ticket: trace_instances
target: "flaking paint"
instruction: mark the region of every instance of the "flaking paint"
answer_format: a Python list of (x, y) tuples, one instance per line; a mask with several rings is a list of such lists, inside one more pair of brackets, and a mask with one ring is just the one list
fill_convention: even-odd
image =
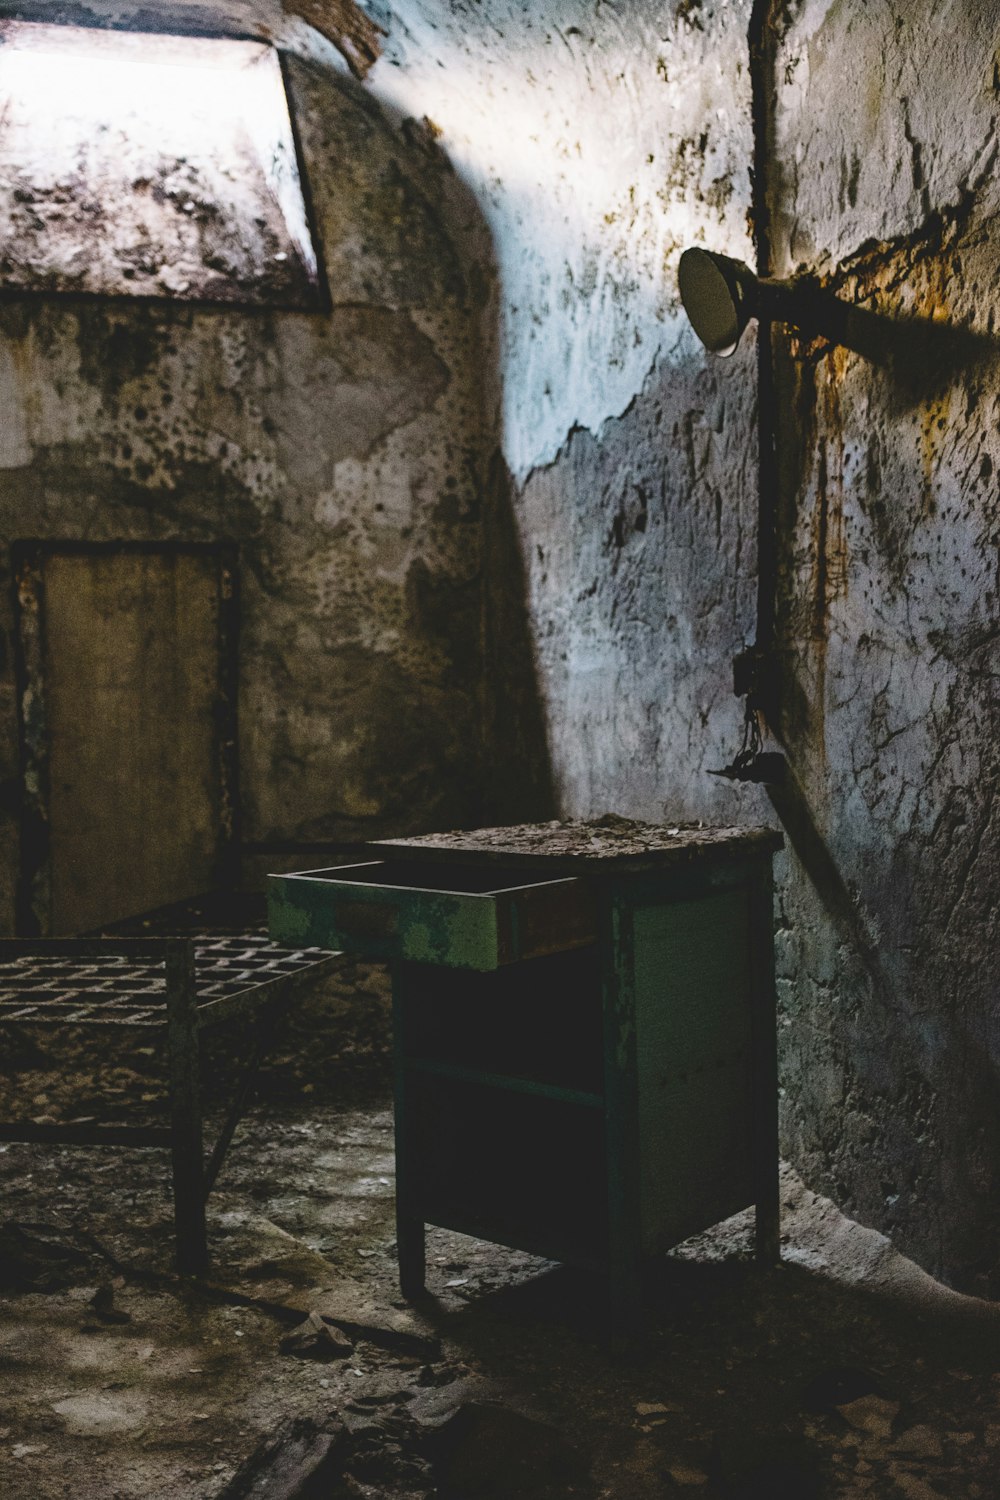
[[(184, 515), (170, 481), (187, 473), (260, 539), (249, 581), (252, 652), (273, 663), (246, 701), (258, 829), (357, 831), (419, 811), (428, 824), (459, 820), (450, 755), (470, 723), (464, 698), (474, 677), (491, 742), (509, 747), (500, 801), (509, 820), (536, 816), (547, 795), (566, 813), (756, 822), (772, 814), (764, 793), (709, 778), (739, 744), (729, 658), (753, 634), (756, 494), (754, 331), (728, 363), (707, 360), (680, 318), (671, 277), (678, 251), (692, 241), (747, 258), (752, 150), (746, 4), (631, 5), (398, 0), (366, 9), (387, 32), (382, 55), (367, 75), (368, 97), (427, 125), (408, 134), (421, 160), (402, 176), (431, 190), (362, 189), (385, 136), (377, 112), (333, 113), (341, 161), (356, 131), (358, 177), (324, 201), (325, 257), (335, 300), (407, 311), (449, 373), (448, 391), (362, 453), (309, 451), (305, 396), (285, 447), (300, 472), (286, 484), (269, 406), (280, 379), (258, 394), (239, 349), (281, 369), (263, 335), (235, 328), (224, 351), (193, 322), (176, 329), (194, 364), (214, 357), (215, 450), (168, 411), (185, 357), (125, 332), (111, 365), (135, 373), (100, 394), (68, 355), (18, 395), (6, 451), (19, 458), (41, 419), (61, 434), (44, 459), (6, 470), (7, 492), (30, 511), (49, 485), (85, 504), (169, 529)], [(807, 0), (779, 7), (775, 134), (767, 161), (775, 274), (808, 272), (852, 306), (850, 354), (777, 332), (780, 734), (793, 774), (779, 809), (795, 846), (780, 866), (776, 900), (785, 1147), (812, 1183), (957, 1286), (997, 1293), (998, 1023), (997, 495), (1000, 401), (995, 325), (997, 108), (995, 6), (988, 0), (921, 0), (907, 8)], [(488, 674), (466, 661), (454, 690), (454, 644), (479, 604), (476, 464), (484, 457)], [(5, 386), (70, 342), (54, 310), (34, 319), (12, 308)], [(341, 66), (334, 48), (266, 4), (212, 8), (234, 26), (250, 13), (319, 68)], [(163, 433), (151, 452), (123, 394), (165, 365)], [(74, 480), (82, 444), (106, 425), (110, 451), (99, 483)], [(402, 645), (414, 600), (451, 646)], [(397, 706), (408, 724), (457, 725), (442, 738), (398, 735)], [(289, 334), (287, 367), (310, 369), (310, 339)], [(378, 557), (411, 587), (370, 588)], [(334, 811), (309, 796), (332, 784), (351, 789)], [(418, 225), (427, 253), (408, 255), (409, 228)], [(426, 543), (411, 555), (407, 515)], [(358, 519), (396, 516), (380, 533)]]
[[(452, 188), (447, 162), (412, 140), (344, 75), (310, 55), (288, 58), (289, 85), (330, 281), (332, 306), (326, 313), (249, 312), (45, 297), (7, 301), (0, 311), (0, 361), (9, 409), (0, 475), (0, 537), (234, 540), (239, 544), (242, 599), (240, 737), (243, 831), (249, 844), (338, 841), (474, 820), (480, 794), (480, 502), (484, 456), (480, 357), (473, 294), (440, 206)], [(0, 694), (0, 776), (16, 788), (20, 769), (10, 649)], [(2, 920), (10, 929), (18, 858), (16, 797), (3, 831)], [(9, 602), (2, 610), (7, 645), (14, 623)]]

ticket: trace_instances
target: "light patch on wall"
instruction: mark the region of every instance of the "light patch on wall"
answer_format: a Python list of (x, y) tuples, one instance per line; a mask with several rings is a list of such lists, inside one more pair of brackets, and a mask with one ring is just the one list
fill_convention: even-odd
[(440, 131), (440, 148), (474, 197), (492, 237), (499, 295), (496, 317), (499, 425), (504, 458), (517, 479), (553, 459), (576, 426), (596, 432), (607, 418), (625, 410), (662, 358), (675, 365), (702, 359), (676, 300), (676, 266), (684, 246), (699, 243), (742, 259), (753, 258), (747, 225), (752, 138), (746, 68), (747, 0), (706, 3), (697, 29), (656, 0), (634, 0), (626, 7), (492, 0), (488, 5), (443, 7), (434, 0), (394, 0), (397, 20), (368, 79), (374, 94), (403, 118), (431, 118)]
[(7, 288), (311, 307), (319, 303), (319, 279), (279, 60), (274, 48), (254, 42), (117, 32), (0, 21), (0, 286)]

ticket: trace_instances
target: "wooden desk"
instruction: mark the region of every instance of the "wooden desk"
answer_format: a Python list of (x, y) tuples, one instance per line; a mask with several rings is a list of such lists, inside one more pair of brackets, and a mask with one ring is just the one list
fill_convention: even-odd
[(614, 1328), (630, 1329), (640, 1317), (640, 1272), (643, 1261), (750, 1204), (756, 1205), (758, 1255), (774, 1260), (778, 1255), (777, 1132), (771, 862), (782, 836), (769, 829), (671, 828), (607, 819), (594, 823), (552, 823), (396, 840), (371, 846), (371, 860), (359, 865), (270, 878), (270, 930), (273, 941), (351, 950), (390, 962), (393, 971), (398, 1249), (403, 1295), (415, 1297), (424, 1289), (424, 1225), (430, 1223), (609, 1274)]

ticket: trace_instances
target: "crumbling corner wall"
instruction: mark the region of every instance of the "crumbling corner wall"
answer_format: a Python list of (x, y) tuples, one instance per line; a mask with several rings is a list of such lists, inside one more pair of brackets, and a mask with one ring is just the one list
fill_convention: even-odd
[(241, 602), (240, 759), (244, 840), (260, 848), (397, 834), (476, 821), (481, 785), (481, 497), (485, 447), (477, 309), (482, 295), (467, 273), (441, 207), (455, 193), (449, 166), (416, 131), (401, 129), (360, 86), (317, 60), (289, 55), (288, 79), (330, 292), (327, 312), (227, 309), (50, 296), (6, 300), (0, 312), (0, 387), (5, 412), (0, 444), (0, 557), (3, 646), (0, 692), (0, 776), (9, 791), (0, 829), (0, 925), (11, 930), (18, 859), (18, 744), (8, 543), (24, 536), (50, 539), (235, 541), (240, 548)]
[[(990, 0), (923, 0), (907, 8), (803, 0), (775, 6), (775, 124), (766, 159), (776, 275), (809, 272), (854, 307), (854, 350), (774, 334), (778, 387), (780, 736), (792, 767), (778, 900), (784, 1143), (811, 1181), (937, 1274), (968, 1290), (998, 1292), (997, 913), (997, 482), (1000, 381), (992, 306), (997, 279), (997, 31)], [(500, 557), (517, 544), (555, 800), (563, 813), (778, 822), (761, 788), (735, 788), (706, 774), (731, 760), (742, 728), (729, 663), (754, 630), (757, 481), (753, 329), (729, 362), (705, 357), (678, 312), (673, 279), (678, 251), (691, 242), (750, 260), (752, 119), (747, 4), (686, 3), (588, 11), (496, 0), (461, 20), (399, 0), (406, 36), (391, 34), (369, 80), (403, 99), (434, 82), (442, 143), (482, 205), (497, 248), (501, 434), (511, 496)], [(503, 673), (501, 632), (492, 638), (491, 672)]]
[(780, 935), (785, 1142), (809, 1179), (857, 1217), (884, 1230), (923, 1265), (965, 1290), (1000, 1295), (1000, 1030), (996, 966), (1000, 929), (1000, 690), (997, 673), (1000, 357), (992, 295), (1000, 277), (996, 10), (985, 0), (895, 8), (828, 5), (801, 6), (779, 49), (773, 209), (779, 274), (814, 273), (857, 310), (855, 350), (808, 345), (781, 331), (774, 336), (781, 393), (777, 438), (783, 466), (781, 635), (785, 670), (781, 731), (805, 801), (854, 909), (848, 922), (830, 887), (816, 889), (795, 859), (783, 893)]

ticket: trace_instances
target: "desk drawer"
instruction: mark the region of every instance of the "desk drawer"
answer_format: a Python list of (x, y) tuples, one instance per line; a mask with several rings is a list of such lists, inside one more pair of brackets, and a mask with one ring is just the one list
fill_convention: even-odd
[(596, 940), (596, 899), (590, 882), (577, 878), (525, 882), (517, 873), (465, 866), (443, 866), (391, 860), (269, 877), (269, 929), (273, 940), (354, 952), (375, 959), (400, 959), (482, 971), (494, 970), (508, 963), (584, 946)]

